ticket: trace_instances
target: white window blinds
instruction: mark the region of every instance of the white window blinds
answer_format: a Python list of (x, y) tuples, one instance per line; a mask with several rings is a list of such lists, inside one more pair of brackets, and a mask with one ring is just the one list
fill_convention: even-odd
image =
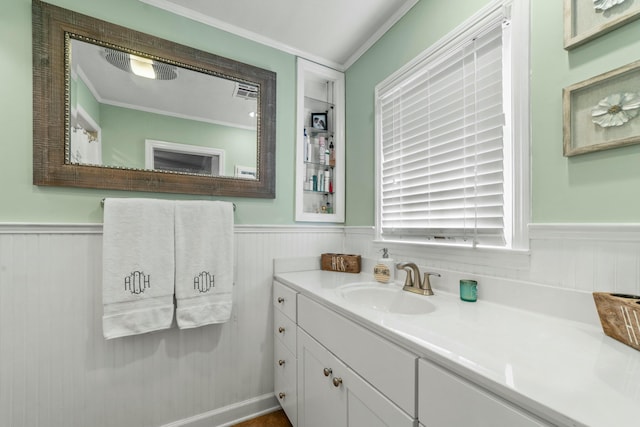
[(452, 49), (429, 56), (413, 66), (410, 70), (377, 91), (377, 101), (379, 165), (378, 228), (384, 239), (447, 242), (459, 244), (503, 246), (505, 241), (504, 160), (506, 138), (505, 125), (505, 93), (503, 78), (505, 63), (503, 56), (503, 37), (508, 37), (508, 24), (503, 23), (501, 16), (476, 31), (471, 39), (459, 41)]

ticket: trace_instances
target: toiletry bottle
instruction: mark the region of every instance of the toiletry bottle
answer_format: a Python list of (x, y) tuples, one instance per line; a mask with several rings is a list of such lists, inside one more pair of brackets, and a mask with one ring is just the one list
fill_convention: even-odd
[(324, 164), (325, 158), (325, 139), (322, 135), (319, 138), (319, 149), (317, 155), (317, 162), (320, 164)]
[(374, 268), (374, 276), (375, 280), (382, 283), (393, 282), (395, 279), (395, 268), (393, 259), (389, 259), (388, 249), (383, 247), (382, 251), (383, 253), (382, 258), (380, 258)]
[(307, 133), (306, 128), (304, 128), (304, 135), (303, 139), (304, 149), (304, 161), (309, 163), (310, 159), (310, 152), (309, 139)]
[(330, 154), (330, 158), (329, 165), (331, 166), (335, 166), (335, 151), (333, 143), (333, 138), (330, 138), (329, 148)]
[(330, 192), (330, 172), (328, 168), (326, 168), (323, 176), (324, 178), (323, 191), (328, 192)]

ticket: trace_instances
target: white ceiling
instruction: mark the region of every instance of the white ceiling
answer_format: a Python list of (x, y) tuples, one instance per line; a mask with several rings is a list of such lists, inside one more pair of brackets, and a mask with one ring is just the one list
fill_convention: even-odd
[(415, 4), (418, 0), (249, 0), (139, 0), (146, 3), (203, 23), (339, 70), (344, 70), (354, 63), (358, 58)]

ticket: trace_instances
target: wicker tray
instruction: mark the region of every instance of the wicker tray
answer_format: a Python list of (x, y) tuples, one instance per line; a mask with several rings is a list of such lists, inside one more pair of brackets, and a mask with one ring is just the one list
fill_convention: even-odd
[(359, 255), (329, 253), (321, 254), (321, 269), (323, 270), (353, 273), (359, 273), (361, 270), (361, 256)]
[(593, 296), (604, 333), (609, 336), (637, 350), (640, 350), (640, 296), (623, 294), (594, 292)]

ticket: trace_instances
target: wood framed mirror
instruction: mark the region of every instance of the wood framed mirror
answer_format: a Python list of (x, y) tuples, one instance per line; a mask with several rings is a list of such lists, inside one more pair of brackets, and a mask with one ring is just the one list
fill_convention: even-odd
[[(276, 73), (152, 36), (39, 1), (32, 1), (33, 64), (33, 183), (39, 185), (244, 197), (275, 198), (275, 165)], [(162, 141), (168, 149), (151, 156), (161, 167), (149, 166), (149, 153), (145, 153), (145, 141)], [(144, 77), (134, 70), (138, 65), (152, 74)], [(237, 114), (223, 116), (233, 110)]]

